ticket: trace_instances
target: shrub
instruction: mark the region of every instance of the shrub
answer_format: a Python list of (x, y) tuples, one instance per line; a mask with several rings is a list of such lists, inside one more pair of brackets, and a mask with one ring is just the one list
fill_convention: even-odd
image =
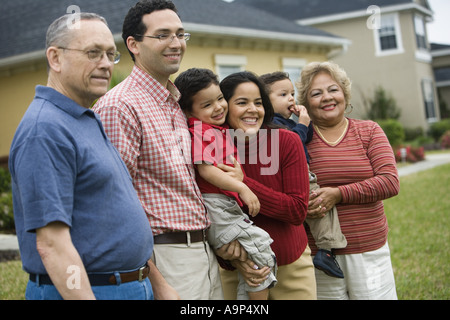
[(12, 198), (11, 183), (11, 179), (10, 175), (8, 171), (0, 167), (0, 230), (5, 231), (10, 231), (14, 230), (14, 220)]
[(13, 211), (12, 196), (12, 192), (10, 191), (6, 192), (0, 193), (0, 230), (5, 231), (13, 231), (15, 228)]
[(450, 147), (450, 130), (448, 131), (447, 131), (441, 136), (440, 140), (440, 144), (442, 149), (449, 149)]
[(396, 160), (396, 162), (401, 162), (403, 161), (402, 154), (402, 149), (406, 150), (406, 154), (405, 161), (408, 162), (413, 163), (424, 160), (425, 158), (425, 151), (423, 146), (418, 147), (410, 146), (411, 145), (405, 146), (401, 146), (401, 145), (394, 148), (394, 152)]
[(384, 120), (378, 120), (377, 122), (383, 130), (385, 133), (392, 147), (395, 147), (400, 145), (403, 143), (405, 136), (404, 130), (402, 125), (399, 121), (392, 119), (388, 119)]
[(367, 117), (376, 121), (379, 119), (399, 119), (401, 111), (397, 105), (396, 101), (390, 93), (385, 90), (382, 86), (378, 86), (375, 90), (373, 98), (369, 99), (368, 103), (369, 109), (367, 112)]
[(8, 170), (4, 169), (5, 168), (0, 167), (0, 193), (4, 192), (11, 191), (11, 177)]
[(422, 127), (410, 128), (405, 127), (404, 129), (405, 137), (405, 141), (411, 141), (420, 140), (424, 138), (425, 137), (424, 130)]
[(431, 125), (429, 130), (429, 134), (433, 137), (434, 141), (438, 142), (441, 137), (445, 133), (450, 130), (450, 119), (443, 119), (443, 120), (436, 122)]

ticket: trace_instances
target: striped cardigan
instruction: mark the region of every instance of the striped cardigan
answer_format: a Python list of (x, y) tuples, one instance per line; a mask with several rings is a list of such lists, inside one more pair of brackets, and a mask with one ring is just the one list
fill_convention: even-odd
[[(387, 242), (388, 226), (382, 201), (398, 194), (399, 190), (399, 181), (393, 152), (386, 136), (378, 124), (369, 120), (363, 120), (349, 119), (349, 124), (347, 132), (341, 142), (335, 146), (330, 146), (314, 132), (312, 140), (307, 146), (310, 157), (310, 171), (316, 173), (320, 187), (338, 187), (342, 195), (342, 202), (336, 205), (342, 231), (346, 237), (348, 244), (345, 249), (335, 249), (335, 254), (349, 254), (366, 252), (378, 249)], [(307, 230), (310, 245), (314, 255), (317, 249), (309, 230)]]

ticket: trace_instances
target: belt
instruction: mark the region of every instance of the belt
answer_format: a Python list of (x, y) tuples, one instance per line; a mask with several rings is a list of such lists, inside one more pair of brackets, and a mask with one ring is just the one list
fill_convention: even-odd
[(206, 230), (199, 230), (197, 231), (190, 231), (170, 232), (157, 235), (154, 236), (154, 244), (185, 244), (190, 245), (190, 243), (199, 242), (207, 242), (207, 234)]
[[(121, 283), (125, 283), (135, 281), (143, 281), (149, 275), (150, 268), (147, 264), (137, 270), (131, 272), (119, 273)], [(106, 274), (88, 274), (88, 276), (91, 286), (97, 286), (116, 285), (117, 283), (116, 275), (112, 273)], [(43, 285), (53, 285), (52, 281), (48, 275), (42, 275), (30, 274), (29, 279), (33, 282), (38, 282)]]

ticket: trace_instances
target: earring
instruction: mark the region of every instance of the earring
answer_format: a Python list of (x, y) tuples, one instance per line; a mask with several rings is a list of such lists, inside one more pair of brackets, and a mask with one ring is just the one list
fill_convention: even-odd
[[(346, 107), (345, 112), (346, 114), (350, 114), (353, 110), (353, 108), (352, 104), (348, 104)], [(350, 107), (350, 111), (347, 111), (347, 108)]]

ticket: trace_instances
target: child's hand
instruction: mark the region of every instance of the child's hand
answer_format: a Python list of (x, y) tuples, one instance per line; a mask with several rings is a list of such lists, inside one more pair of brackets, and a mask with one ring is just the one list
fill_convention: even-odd
[(304, 124), (305, 126), (309, 126), (310, 121), (311, 123), (311, 118), (309, 117), (308, 110), (306, 110), (305, 106), (300, 105), (296, 105), (298, 106), (295, 106), (298, 111), (298, 115), (297, 113), (298, 119), (298, 123)]
[(293, 113), (298, 117), (299, 117), (300, 113), (300, 107), (302, 106), (298, 105), (294, 105), (288, 109)]
[(239, 194), (240, 197), (244, 203), (248, 206), (249, 214), (250, 216), (254, 217), (259, 213), (260, 209), (260, 203), (257, 197), (248, 187), (244, 185), (245, 186)]

